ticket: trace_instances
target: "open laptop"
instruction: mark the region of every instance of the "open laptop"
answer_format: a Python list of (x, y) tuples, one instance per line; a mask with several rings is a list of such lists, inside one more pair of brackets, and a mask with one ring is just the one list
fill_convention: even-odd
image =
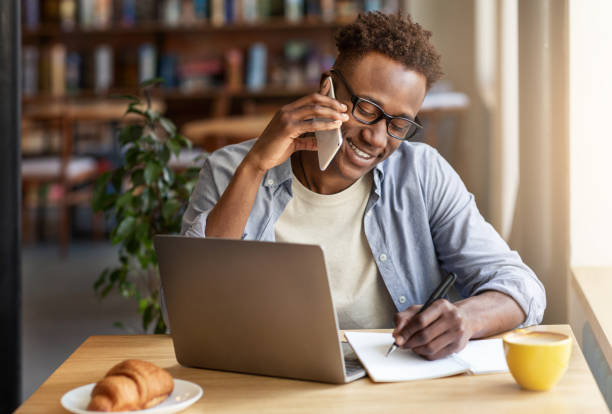
[(333, 383), (346, 383), (365, 376), (365, 372), (355, 357), (345, 359), (342, 352), (348, 353), (350, 346), (339, 340), (338, 327), (323, 252), (319, 246), (295, 244), (159, 235), (154, 240), (176, 358), (180, 364), (187, 366)]

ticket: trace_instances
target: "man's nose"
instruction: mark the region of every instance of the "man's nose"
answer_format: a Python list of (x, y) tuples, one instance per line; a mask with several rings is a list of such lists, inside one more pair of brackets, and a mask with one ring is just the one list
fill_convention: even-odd
[(385, 147), (389, 138), (390, 138), (387, 133), (386, 123), (384, 119), (380, 119), (377, 123), (370, 125), (364, 125), (361, 130), (362, 140), (367, 144), (372, 147)]

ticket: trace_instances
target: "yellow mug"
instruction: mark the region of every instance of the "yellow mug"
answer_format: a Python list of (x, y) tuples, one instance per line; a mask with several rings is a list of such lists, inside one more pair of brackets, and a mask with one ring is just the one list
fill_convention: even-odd
[(571, 338), (567, 335), (560, 333), (544, 331), (518, 329), (503, 336), (503, 342), (506, 359), (510, 372), (518, 384), (525, 389), (540, 391), (549, 389), (561, 379), (567, 368), (571, 352)]

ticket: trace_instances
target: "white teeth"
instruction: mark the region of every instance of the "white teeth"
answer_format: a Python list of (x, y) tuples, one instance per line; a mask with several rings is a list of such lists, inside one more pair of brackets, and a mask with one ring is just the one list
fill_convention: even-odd
[(370, 155), (361, 150), (356, 146), (349, 140), (347, 140), (347, 141), (349, 145), (357, 155), (361, 158), (367, 159), (371, 159), (373, 156)]

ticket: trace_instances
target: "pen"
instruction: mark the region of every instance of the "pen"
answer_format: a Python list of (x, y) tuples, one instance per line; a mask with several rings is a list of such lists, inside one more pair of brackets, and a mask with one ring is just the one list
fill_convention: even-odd
[[(446, 279), (441, 282), (438, 286), (432, 293), (425, 303), (419, 310), (415, 315), (417, 315), (425, 311), (432, 303), (446, 295), (448, 291), (452, 286), (457, 278), (455, 274), (450, 272)], [(397, 349), (398, 345), (394, 342), (386, 353), (386, 358)]]

